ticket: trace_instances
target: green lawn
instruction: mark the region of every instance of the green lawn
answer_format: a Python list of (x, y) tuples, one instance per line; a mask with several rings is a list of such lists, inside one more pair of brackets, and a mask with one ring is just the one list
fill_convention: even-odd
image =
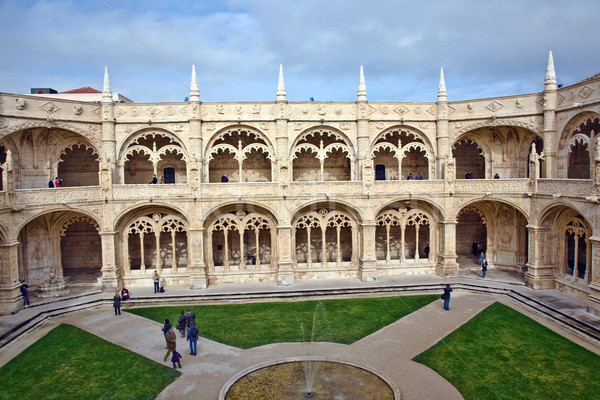
[[(437, 294), (412, 296), (289, 302), (235, 304), (222, 305), (192, 306), (201, 336), (242, 349), (278, 342), (322, 341), (350, 344), (376, 331), (439, 298)], [(167, 318), (176, 326), (181, 307), (153, 307), (147, 308), (128, 309), (127, 311), (161, 323)]]
[(441, 375), (457, 388), (466, 399), (521, 399), (600, 399), (600, 357), (561, 336), (520, 313), (499, 303), (495, 303), (427, 351), (417, 356), (414, 360), (430, 367)]
[(179, 376), (180, 372), (154, 362), (70, 325), (61, 324), (28, 348), (0, 369), (0, 399), (154, 399), (162, 390)]

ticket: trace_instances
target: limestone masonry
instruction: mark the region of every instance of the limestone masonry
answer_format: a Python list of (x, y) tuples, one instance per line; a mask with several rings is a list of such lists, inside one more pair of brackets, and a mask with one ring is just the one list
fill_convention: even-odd
[(280, 285), (293, 285), (296, 280), (349, 278), (370, 281), (385, 276), (411, 274), (457, 275), (461, 263), (474, 264), (483, 251), (491, 268), (520, 271), (526, 283), (536, 289), (556, 288), (587, 300), (590, 312), (600, 313), (600, 117), (600, 74), (567, 87), (557, 88), (553, 60), (550, 52), (542, 93), (449, 102), (442, 70), (436, 103), (369, 102), (362, 67), (360, 73), (356, 102), (288, 102), (281, 67), (275, 102), (202, 103), (194, 68), (188, 103), (114, 103), (107, 69), (100, 103), (0, 93), (0, 313), (13, 313), (22, 307), (19, 278), (41, 293), (56, 294), (89, 275), (108, 292), (124, 287), (151, 286), (153, 270), (159, 271), (162, 286), (187, 285), (192, 291), (227, 282), (273, 281)]

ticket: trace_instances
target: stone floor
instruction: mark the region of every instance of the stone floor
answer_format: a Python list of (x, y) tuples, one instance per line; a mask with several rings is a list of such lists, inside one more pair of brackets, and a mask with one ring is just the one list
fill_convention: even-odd
[[(459, 278), (445, 279), (431, 275), (385, 278), (367, 284), (357, 280), (301, 281), (290, 287), (278, 287), (272, 282), (241, 285), (216, 285), (195, 293), (184, 287), (169, 287), (165, 293), (153, 294), (151, 287), (131, 290), (132, 302), (124, 304), (123, 309), (144, 304), (186, 304), (245, 300), (319, 298), (332, 295), (341, 296), (390, 295), (420, 293), (441, 293), (441, 286), (450, 282), (454, 288), (450, 311), (443, 311), (441, 301), (435, 302), (350, 345), (326, 343), (281, 343), (243, 350), (201, 338), (198, 343), (198, 356), (190, 356), (185, 339), (178, 337), (178, 348), (183, 355), (181, 376), (159, 395), (157, 399), (217, 399), (228, 383), (257, 366), (314, 355), (326, 360), (343, 362), (362, 367), (379, 375), (391, 384), (401, 399), (462, 399), (460, 393), (444, 379), (424, 366), (410, 361), (413, 357), (427, 349), (495, 301), (500, 301), (530, 316), (539, 322), (600, 355), (600, 343), (593, 336), (595, 327), (600, 330), (600, 319), (586, 312), (584, 302), (556, 290), (533, 291), (525, 286), (517, 274), (491, 270), (485, 280), (470, 271), (461, 271)], [(110, 293), (99, 293), (91, 290), (78, 292), (65, 299), (35, 299), (31, 306), (14, 315), (0, 317), (0, 367), (6, 363), (58, 324), (69, 323), (162, 364), (165, 346), (160, 324), (125, 312), (120, 316), (114, 316)], [(561, 320), (560, 315), (587, 325), (593, 335), (587, 335), (577, 327)]]

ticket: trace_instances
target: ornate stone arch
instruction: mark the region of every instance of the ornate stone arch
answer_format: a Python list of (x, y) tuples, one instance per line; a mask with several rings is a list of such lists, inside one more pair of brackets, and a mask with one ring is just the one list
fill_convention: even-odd
[[(297, 136), (290, 151), (290, 159), (292, 163), (292, 180), (299, 181), (348, 180), (353, 180), (355, 172), (356, 154), (352, 143), (346, 135), (331, 127), (312, 127)], [(318, 160), (318, 166), (313, 160)]]
[(240, 182), (249, 181), (255, 182), (272, 181), (275, 152), (267, 136), (257, 129), (243, 125), (227, 127), (216, 133), (210, 140), (205, 150), (206, 180), (210, 182), (222, 182), (222, 176), (226, 175), (229, 181), (236, 181)]

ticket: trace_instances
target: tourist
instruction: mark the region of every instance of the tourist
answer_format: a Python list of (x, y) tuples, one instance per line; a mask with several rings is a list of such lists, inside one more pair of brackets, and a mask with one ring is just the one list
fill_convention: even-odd
[(427, 243), (424, 249), (425, 258), (429, 258), (430, 250), (429, 244)]
[(159, 184), (164, 184), (164, 176), (161, 176), (159, 182)]
[(481, 252), (480, 257), (479, 255), (478, 263), (481, 268), (482, 268), (483, 263), (485, 260), (485, 256), (484, 252)]
[(475, 257), (477, 255), (478, 249), (478, 243), (477, 241), (473, 241), (472, 246), (472, 253)]
[(168, 358), (168, 357), (171, 353), (172, 352), (176, 350), (176, 335), (172, 326), (165, 332), (165, 337), (167, 349), (167, 352), (164, 357), (164, 361), (166, 362)]
[(55, 177), (55, 187), (57, 188), (61, 187), (61, 179), (60, 181), (58, 177)]
[(408, 178), (407, 176), (407, 180), (413, 180), (414, 178), (412, 173), (409, 173)]
[(197, 342), (199, 333), (198, 329), (194, 323), (192, 323), (192, 325), (188, 328), (187, 333), (187, 341), (189, 341), (190, 350), (190, 354), (194, 356), (196, 356), (197, 348)]
[(188, 329), (191, 325), (195, 325), (195, 321), (196, 317), (195, 313), (192, 312), (191, 309), (188, 309), (187, 312), (187, 325)]
[(416, 177), (415, 175), (415, 180), (423, 180), (423, 177), (418, 171)]
[(221, 178), (221, 182), (224, 183), (229, 182), (229, 179), (227, 175), (223, 175)]
[(148, 184), (157, 184), (158, 180), (156, 174), (153, 174), (153, 176), (152, 181)]
[(470, 170), (468, 173), (468, 179), (473, 179), (473, 174)]
[(155, 293), (159, 292), (160, 288), (159, 286), (160, 282), (160, 277), (156, 270), (155, 269), (153, 277), (154, 287), (154, 293)]
[(30, 304), (30, 302), (28, 296), (28, 289), (29, 285), (26, 284), (24, 280), (20, 280), (20, 290), (23, 300), (23, 306), (29, 306)]
[(164, 324), (162, 330), (164, 335), (165, 333), (165, 336), (167, 332), (172, 328), (172, 324), (170, 323), (169, 319), (165, 319)]
[(484, 259), (481, 265), (482, 271), (482, 278), (485, 278), (486, 273), (488, 265), (488, 263), (486, 259)]
[(115, 315), (121, 315), (121, 301), (120, 292), (117, 290), (113, 298), (113, 306), (115, 310)]
[(123, 301), (129, 300), (130, 298), (129, 292), (128, 289), (124, 288), (123, 288), (121, 292), (121, 296)]
[(465, 179), (469, 179), (469, 172), (467, 171), (465, 171), (464, 175)]
[(442, 298), (444, 301), (444, 310), (449, 310), (450, 296), (451, 291), (452, 293), (452, 289), (450, 288), (450, 284), (446, 284), (446, 287), (443, 289), (444, 291)]
[(497, 172), (494, 176), (494, 179), (500, 179), (500, 177), (498, 173)]
[(54, 188), (55, 187), (54, 182), (51, 178), (48, 183), (48, 187), (50, 188)]
[(59, 178), (59, 187), (62, 187), (63, 185), (63, 179), (61, 178)]
[(187, 325), (187, 317), (184, 312), (185, 311), (181, 310), (180, 315), (178, 321), (177, 329), (180, 333), (182, 337), (185, 337), (185, 333)]
[(176, 364), (178, 365), (181, 370), (181, 365), (180, 360), (183, 358), (182, 355), (175, 350), (176, 351), (173, 351), (172, 359), (171, 360), (173, 364), (173, 368), (176, 369)]

